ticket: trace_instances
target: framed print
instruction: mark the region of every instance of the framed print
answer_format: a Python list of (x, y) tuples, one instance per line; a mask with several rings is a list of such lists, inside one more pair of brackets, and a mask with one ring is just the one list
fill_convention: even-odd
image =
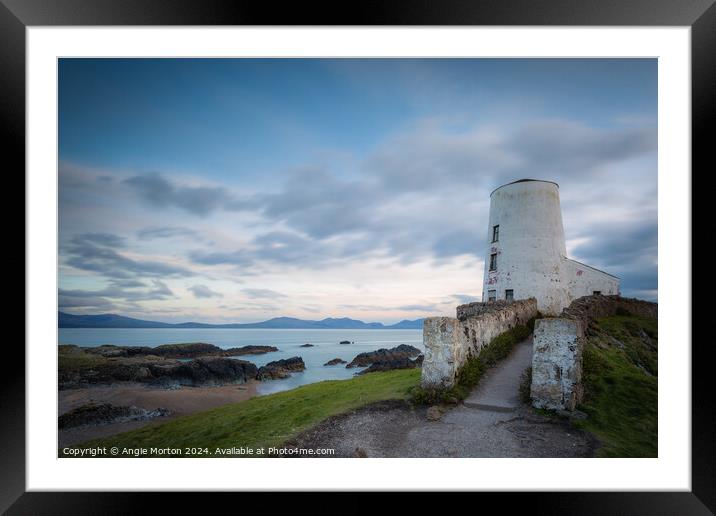
[(143, 498), (99, 491), (524, 491), (548, 511), (614, 510), (706, 514), (715, 509), (707, 349), (691, 344), (691, 170), (711, 160), (705, 130), (713, 120), (715, 10), (711, 2), (662, 3), (628, 2), (624, 5), (507, 2), (498, 6), (467, 3), (361, 8), (351, 17), (305, 7), (272, 13), (247, 3), (156, 3), (3, 1), (3, 123), (11, 151), (26, 174), (26, 349), (8, 347), (11, 367), (3, 379), (5, 488), (4, 508), (12, 513), (134, 511)]

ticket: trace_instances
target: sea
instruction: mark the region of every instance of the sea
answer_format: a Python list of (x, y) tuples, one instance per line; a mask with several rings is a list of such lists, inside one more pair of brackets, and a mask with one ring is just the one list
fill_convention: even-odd
[[(381, 330), (377, 329), (347, 330), (324, 329), (318, 330), (292, 329), (192, 329), (154, 328), (149, 329), (91, 328), (59, 328), (59, 344), (73, 344), (84, 347), (91, 347), (109, 344), (124, 346), (146, 346), (153, 347), (165, 344), (200, 342), (212, 344), (224, 349), (249, 345), (268, 345), (277, 347), (280, 351), (257, 355), (245, 355), (237, 358), (252, 362), (259, 367), (271, 361), (298, 356), (302, 357), (306, 366), (305, 372), (293, 373), (288, 379), (262, 381), (257, 388), (258, 394), (263, 395), (295, 388), (302, 385), (328, 380), (342, 380), (351, 378), (363, 368), (346, 369), (345, 364), (326, 366), (322, 365), (335, 357), (349, 362), (359, 353), (406, 344), (413, 346), (423, 351), (422, 330)], [(309, 342), (314, 347), (299, 347)], [(339, 344), (349, 340), (352, 344)]]

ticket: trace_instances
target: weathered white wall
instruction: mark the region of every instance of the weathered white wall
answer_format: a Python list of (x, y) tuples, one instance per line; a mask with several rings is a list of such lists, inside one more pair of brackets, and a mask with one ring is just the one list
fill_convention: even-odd
[[(486, 240), (485, 265), (483, 284), (483, 301), (489, 300), (489, 290), (496, 290), (496, 300), (504, 300), (507, 288), (514, 290), (514, 299), (536, 298), (539, 310), (546, 315), (557, 315), (575, 299), (598, 290), (605, 294), (618, 294), (618, 278), (566, 258), (566, 249), (558, 185), (552, 182), (536, 180), (526, 180), (501, 186), (492, 192)], [(497, 270), (489, 271), (490, 255), (497, 253)], [(500, 225), (498, 242), (491, 242), (494, 225)]]
[(497, 336), (518, 325), (524, 325), (537, 314), (537, 303), (535, 299), (527, 299), (500, 306), (486, 312), (460, 320), (456, 318), (442, 317), (426, 318), (423, 325), (423, 340), (425, 351), (422, 369), (421, 386), (428, 388), (449, 388), (453, 386), (460, 369), (470, 356), (474, 356)]
[(574, 410), (577, 404), (581, 401), (582, 393), (581, 379), (582, 367), (583, 329), (580, 320), (564, 318), (537, 319), (534, 330), (531, 395), (533, 406), (553, 410)]
[(592, 295), (595, 291), (599, 291), (603, 295), (617, 295), (619, 292), (619, 279), (602, 271), (570, 259), (564, 258), (562, 266), (562, 273), (563, 277), (567, 282), (570, 302), (580, 297)]

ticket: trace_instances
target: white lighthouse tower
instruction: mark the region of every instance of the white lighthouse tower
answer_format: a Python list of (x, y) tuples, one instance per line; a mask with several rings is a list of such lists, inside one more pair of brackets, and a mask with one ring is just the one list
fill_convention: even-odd
[(614, 276), (567, 258), (559, 195), (559, 185), (550, 181), (523, 179), (499, 187), (492, 192), (491, 196), (483, 288), (483, 301), (524, 299), (534, 297), (541, 313), (555, 315), (578, 297), (594, 294), (619, 294), (619, 280)]

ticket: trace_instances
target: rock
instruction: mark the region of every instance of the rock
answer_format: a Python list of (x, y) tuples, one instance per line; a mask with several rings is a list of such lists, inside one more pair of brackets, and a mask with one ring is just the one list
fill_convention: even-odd
[(375, 362), (365, 369), (355, 374), (362, 375), (367, 373), (400, 369), (410, 369), (418, 367), (415, 361), (405, 357), (404, 358)]
[(340, 341), (339, 344), (343, 344), (343, 345), (347, 344), (351, 344), (351, 341), (343, 340), (345, 341)]
[(91, 425), (97, 425), (131, 421), (152, 419), (158, 417), (169, 415), (170, 411), (163, 408), (157, 408), (153, 410), (149, 410), (131, 406), (115, 406), (109, 403), (88, 403), (61, 415), (58, 419), (58, 428), (62, 429), (80, 426)]
[(211, 344), (201, 343), (187, 343), (185, 344), (172, 344), (162, 345), (151, 349), (151, 353), (166, 358), (194, 358), (199, 356), (220, 355), (224, 353), (224, 350)]
[(339, 358), (335, 358), (325, 363), (324, 366), (332, 366), (334, 365), (347, 363), (346, 361)]
[(443, 410), (438, 406), (432, 406), (427, 409), (426, 417), (427, 416), (428, 421), (435, 421), (440, 420), (443, 414)]
[[(80, 351), (109, 358), (118, 357), (147, 357), (151, 356), (176, 359), (185, 358), (194, 358), (212, 356), (217, 357), (238, 356), (250, 354), (260, 354), (279, 351), (275, 346), (262, 346), (250, 345), (223, 349), (211, 344), (201, 343), (163, 344), (154, 348), (142, 346), (124, 346), (106, 345), (95, 347), (76, 348)], [(69, 348), (60, 348), (61, 353), (75, 352), (76, 350)]]
[(293, 372), (299, 372), (305, 370), (305, 365), (301, 357), (296, 356), (286, 359), (270, 362), (264, 366), (260, 367), (256, 375), (256, 379), (262, 380), (286, 378)]
[(417, 366), (422, 366), (424, 360), (424, 356), (425, 355), (421, 354), (417, 356), (414, 361), (415, 362)]
[(411, 358), (420, 355), (420, 350), (412, 346), (402, 344), (398, 346), (390, 349), (381, 348), (375, 351), (362, 353), (356, 356), (345, 368), (369, 366), (379, 362), (389, 362), (406, 358)]
[(354, 452), (353, 455), (354, 458), (367, 458), (368, 456), (367, 452), (363, 448), (357, 447)]
[(241, 360), (225, 358), (200, 358), (189, 362), (170, 364), (153, 364), (148, 367), (155, 379), (164, 378), (175, 381), (182, 385), (214, 385), (228, 383), (244, 383), (256, 377), (258, 369), (253, 363)]
[(280, 350), (273, 346), (247, 345), (247, 346), (231, 348), (224, 350), (225, 356), (238, 356), (250, 354), (264, 354), (270, 352), (275, 352)]
[(207, 357), (194, 359), (184, 362), (155, 355), (138, 355), (133, 352), (137, 349), (111, 347), (107, 346), (97, 352), (88, 352), (84, 349), (77, 350), (71, 349), (59, 355), (58, 380), (58, 389), (84, 387), (88, 385), (109, 384), (120, 382), (134, 382), (149, 383), (166, 387), (177, 385), (214, 385), (228, 383), (244, 383), (255, 378), (258, 368), (253, 364), (246, 361), (221, 357)]
[(309, 343), (305, 343), (307, 344), (304, 344), (298, 347), (304, 348), (313, 347), (315, 346)]

